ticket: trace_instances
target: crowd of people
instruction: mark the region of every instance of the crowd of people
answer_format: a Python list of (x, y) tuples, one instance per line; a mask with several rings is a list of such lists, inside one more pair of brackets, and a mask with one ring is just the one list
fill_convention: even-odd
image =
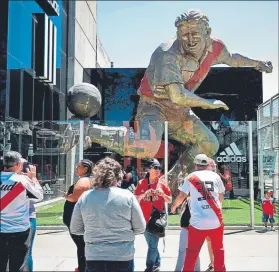
[[(145, 272), (153, 272), (160, 271), (161, 259), (158, 246), (160, 238), (164, 238), (167, 219), (166, 203), (171, 204), (171, 211), (174, 215), (180, 206), (180, 221), (181, 229), (177, 260), (175, 271), (201, 271), (199, 255), (202, 245), (206, 241), (210, 258), (210, 264), (207, 271), (226, 271), (223, 241), (224, 224), (222, 213), (222, 204), (228, 181), (226, 177), (226, 184), (218, 173), (215, 161), (204, 154), (198, 154), (194, 160), (195, 170), (187, 175), (179, 188), (180, 192), (174, 201), (169, 187), (162, 173), (161, 163), (156, 159), (149, 159), (146, 165), (146, 176), (139, 181), (131, 167), (123, 171), (122, 167), (115, 159), (107, 157), (99, 161), (94, 165), (90, 160), (84, 159), (80, 161), (76, 167), (76, 174), (79, 178), (64, 194), (65, 200), (63, 218), (64, 224), (68, 227), (70, 236), (76, 245), (78, 265), (75, 272), (112, 271), (134, 271), (135, 236), (140, 234), (144, 235), (148, 247)], [(32, 248), (36, 230), (36, 216), (34, 203), (43, 200), (43, 191), (36, 177), (36, 168), (27, 162), (18, 152), (11, 151), (6, 153), (3, 159), (3, 170), (1, 174), (0, 188), (1, 194), (0, 271), (6, 271), (7, 266), (10, 271), (33, 271)], [(268, 219), (273, 229), (275, 207), (274, 200), (267, 191), (265, 198), (261, 201), (263, 209), (263, 221), (266, 228)]]

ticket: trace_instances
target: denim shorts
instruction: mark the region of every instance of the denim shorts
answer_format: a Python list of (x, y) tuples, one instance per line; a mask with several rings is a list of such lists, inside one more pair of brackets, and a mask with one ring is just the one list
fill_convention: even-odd
[(275, 222), (273, 215), (270, 215), (263, 213), (262, 220), (263, 223), (267, 223), (269, 219), (269, 222), (272, 224), (276, 223)]

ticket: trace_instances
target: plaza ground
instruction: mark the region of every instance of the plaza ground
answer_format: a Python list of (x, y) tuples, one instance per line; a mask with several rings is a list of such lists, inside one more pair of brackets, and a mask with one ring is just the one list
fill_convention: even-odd
[[(225, 225), (250, 225), (250, 200), (247, 198), (241, 198), (239, 199), (225, 200), (223, 204), (223, 213)], [(37, 210), (37, 224), (40, 226), (52, 226), (63, 225), (62, 219), (63, 211), (64, 200), (60, 200), (60, 201), (52, 203), (48, 205), (39, 207)], [(262, 214), (260, 204), (254, 201), (255, 210), (254, 208), (255, 224), (258, 225), (262, 225)], [(170, 226), (179, 226), (179, 215), (169, 215), (168, 221)], [(277, 204), (277, 212), (275, 216), (276, 225), (278, 223), (278, 213), (279, 209)]]
[[(273, 232), (251, 231), (226, 231), (224, 237), (225, 255), (227, 271), (279, 271), (278, 262), (278, 231)], [(41, 231), (37, 232), (35, 239), (34, 247), (33, 251), (34, 255), (34, 271), (73, 271), (77, 267), (76, 252), (76, 248), (67, 231)], [(179, 235), (180, 231), (176, 230), (168, 230), (166, 237), (166, 245), (165, 252), (163, 252), (163, 245), (162, 238), (159, 246), (162, 258), (162, 267), (161, 271), (174, 271), (178, 250)], [(135, 249), (135, 271), (144, 271), (145, 267), (145, 261), (147, 250), (146, 243), (143, 235), (136, 236)], [(205, 243), (200, 254), (201, 260), (201, 266), (202, 272), (206, 270), (209, 263), (208, 251)]]

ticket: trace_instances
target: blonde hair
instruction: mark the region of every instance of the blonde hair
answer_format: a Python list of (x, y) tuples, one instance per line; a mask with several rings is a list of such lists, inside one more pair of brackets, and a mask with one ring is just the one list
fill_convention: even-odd
[(122, 167), (118, 162), (111, 158), (107, 157), (97, 162), (97, 163), (93, 169), (92, 187), (95, 188), (108, 188), (116, 185), (116, 182), (122, 181), (123, 177), (123, 174)]

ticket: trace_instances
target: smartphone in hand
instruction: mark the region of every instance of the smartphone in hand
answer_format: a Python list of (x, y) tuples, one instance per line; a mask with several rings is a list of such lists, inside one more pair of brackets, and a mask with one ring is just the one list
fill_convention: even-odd
[(27, 173), (27, 169), (30, 170), (30, 164), (31, 166), (30, 162), (24, 162), (23, 165), (22, 171), (23, 173)]

